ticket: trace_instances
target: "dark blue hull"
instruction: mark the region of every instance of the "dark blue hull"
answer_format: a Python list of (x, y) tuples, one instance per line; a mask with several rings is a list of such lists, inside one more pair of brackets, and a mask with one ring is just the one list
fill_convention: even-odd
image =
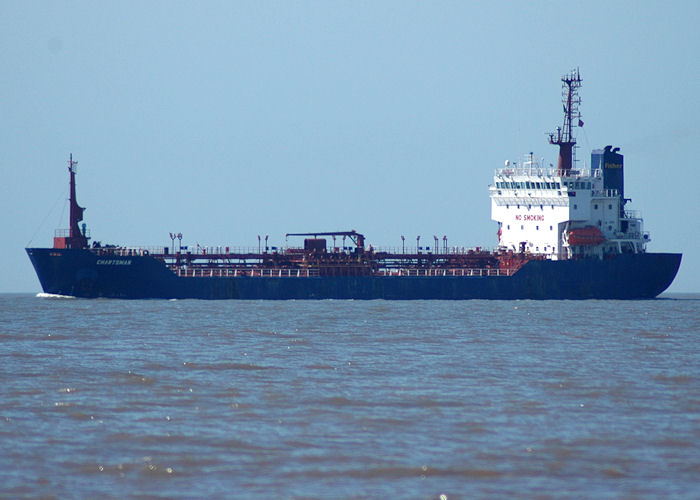
[(455, 277), (343, 276), (313, 277), (178, 277), (157, 259), (147, 256), (117, 257), (107, 260), (86, 249), (26, 249), (45, 293), (91, 298), (102, 297), (132, 299), (156, 298), (235, 299), (380, 299), (399, 300), (432, 299), (460, 300), (469, 299), (640, 299), (656, 297), (671, 284), (679, 268), (682, 254), (657, 253), (621, 254), (610, 260), (530, 261), (512, 276)]

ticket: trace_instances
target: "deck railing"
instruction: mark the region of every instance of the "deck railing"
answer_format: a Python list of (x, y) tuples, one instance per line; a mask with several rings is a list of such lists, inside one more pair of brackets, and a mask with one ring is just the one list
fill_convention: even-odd
[[(320, 276), (319, 268), (293, 269), (271, 269), (253, 268), (249, 269), (227, 268), (177, 268), (172, 270), (179, 277), (252, 277), (283, 278), (303, 278)], [(517, 271), (513, 269), (442, 269), (436, 268), (434, 269), (381, 269), (375, 272), (373, 276), (388, 277), (410, 276), (415, 277), (475, 277), (498, 276), (511, 276)]]
[(426, 269), (381, 269), (376, 272), (374, 276), (415, 276), (438, 277), (472, 277), (495, 276), (510, 276), (516, 272), (512, 269), (495, 269), (481, 268), (477, 269), (465, 268), (443, 269), (437, 268), (428, 268)]
[[(120, 247), (105, 246), (90, 249), (99, 255), (130, 256), (136, 256), (153, 255), (172, 259), (177, 257), (206, 258), (224, 255), (273, 255), (277, 252), (284, 254), (290, 251), (304, 252), (302, 248), (288, 247), (281, 247), (275, 251), (268, 251), (259, 253), (257, 248), (243, 247), (204, 247), (194, 250), (184, 250), (180, 252), (173, 253), (168, 247), (158, 246), (130, 247)], [(419, 251), (415, 245), (402, 247), (372, 247), (373, 253), (388, 253), (398, 258), (409, 258), (416, 255), (427, 256), (464, 255), (485, 252), (493, 252), (497, 249), (485, 246), (471, 248), (467, 247), (451, 246), (445, 247), (441, 238), (438, 247), (431, 245), (421, 246)], [(328, 255), (340, 254), (345, 255), (352, 255), (354, 251), (329, 248)], [(369, 252), (369, 246), (364, 251)]]
[(180, 277), (276, 277), (312, 277), (319, 276), (319, 269), (266, 269), (210, 268), (178, 268), (173, 271)]
[(502, 167), (496, 168), (494, 172), (496, 176), (502, 176), (511, 177), (515, 176), (528, 177), (560, 177), (575, 178), (602, 177), (602, 171), (599, 169), (594, 169), (592, 173), (590, 168), (575, 168), (568, 170), (562, 170), (552, 167), (544, 168), (536, 165), (528, 166), (517, 165), (513, 164), (506, 167)]

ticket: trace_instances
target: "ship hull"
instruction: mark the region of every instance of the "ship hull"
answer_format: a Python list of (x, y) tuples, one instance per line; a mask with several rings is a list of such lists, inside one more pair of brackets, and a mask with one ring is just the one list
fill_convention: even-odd
[(158, 260), (147, 255), (104, 259), (87, 249), (46, 249), (34, 248), (27, 251), (45, 293), (88, 298), (159, 299), (235, 299), (258, 300), (319, 299), (375, 299), (398, 300), (436, 299), (445, 300), (491, 299), (643, 299), (656, 297), (671, 284), (680, 266), (681, 254), (664, 253), (621, 254), (605, 260), (589, 259), (562, 261), (532, 260), (511, 276), (343, 276), (307, 277), (179, 277)]

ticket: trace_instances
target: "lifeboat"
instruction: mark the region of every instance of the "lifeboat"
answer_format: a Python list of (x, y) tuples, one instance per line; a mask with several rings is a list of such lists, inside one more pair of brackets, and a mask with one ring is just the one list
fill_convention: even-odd
[(588, 227), (571, 229), (568, 234), (568, 242), (570, 246), (585, 245), (594, 246), (606, 241), (601, 232), (597, 227), (587, 226)]

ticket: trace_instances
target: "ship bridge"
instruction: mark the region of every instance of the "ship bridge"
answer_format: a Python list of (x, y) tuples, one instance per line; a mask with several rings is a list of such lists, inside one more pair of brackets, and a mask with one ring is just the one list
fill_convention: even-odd
[(592, 150), (590, 168), (577, 169), (575, 128), (583, 126), (579, 106), (581, 101), (578, 92), (582, 82), (578, 70), (562, 77), (564, 121), (549, 137), (550, 144), (560, 147), (557, 168), (542, 168), (531, 152), (522, 162), (505, 161), (505, 167), (496, 171), (490, 190), (493, 220), (497, 221), (499, 245), (502, 249), (540, 255), (552, 259), (563, 259), (596, 256), (602, 258), (608, 255), (627, 252), (643, 253), (650, 236), (643, 231), (642, 219), (638, 215), (625, 210), (624, 182), (623, 156), (618, 149), (608, 145), (602, 150)]
[(493, 184), (489, 187), (492, 206), (492, 219), (498, 222), (499, 246), (508, 250), (543, 255), (551, 259), (563, 259), (582, 256), (629, 252), (643, 252), (649, 239), (648, 233), (644, 233), (642, 220), (639, 212), (625, 210), (622, 186), (606, 182), (605, 168), (597, 157), (605, 150), (595, 150), (592, 155), (592, 168), (572, 169), (566, 170), (540, 167), (531, 152), (522, 163), (506, 162), (505, 168), (496, 169)]

